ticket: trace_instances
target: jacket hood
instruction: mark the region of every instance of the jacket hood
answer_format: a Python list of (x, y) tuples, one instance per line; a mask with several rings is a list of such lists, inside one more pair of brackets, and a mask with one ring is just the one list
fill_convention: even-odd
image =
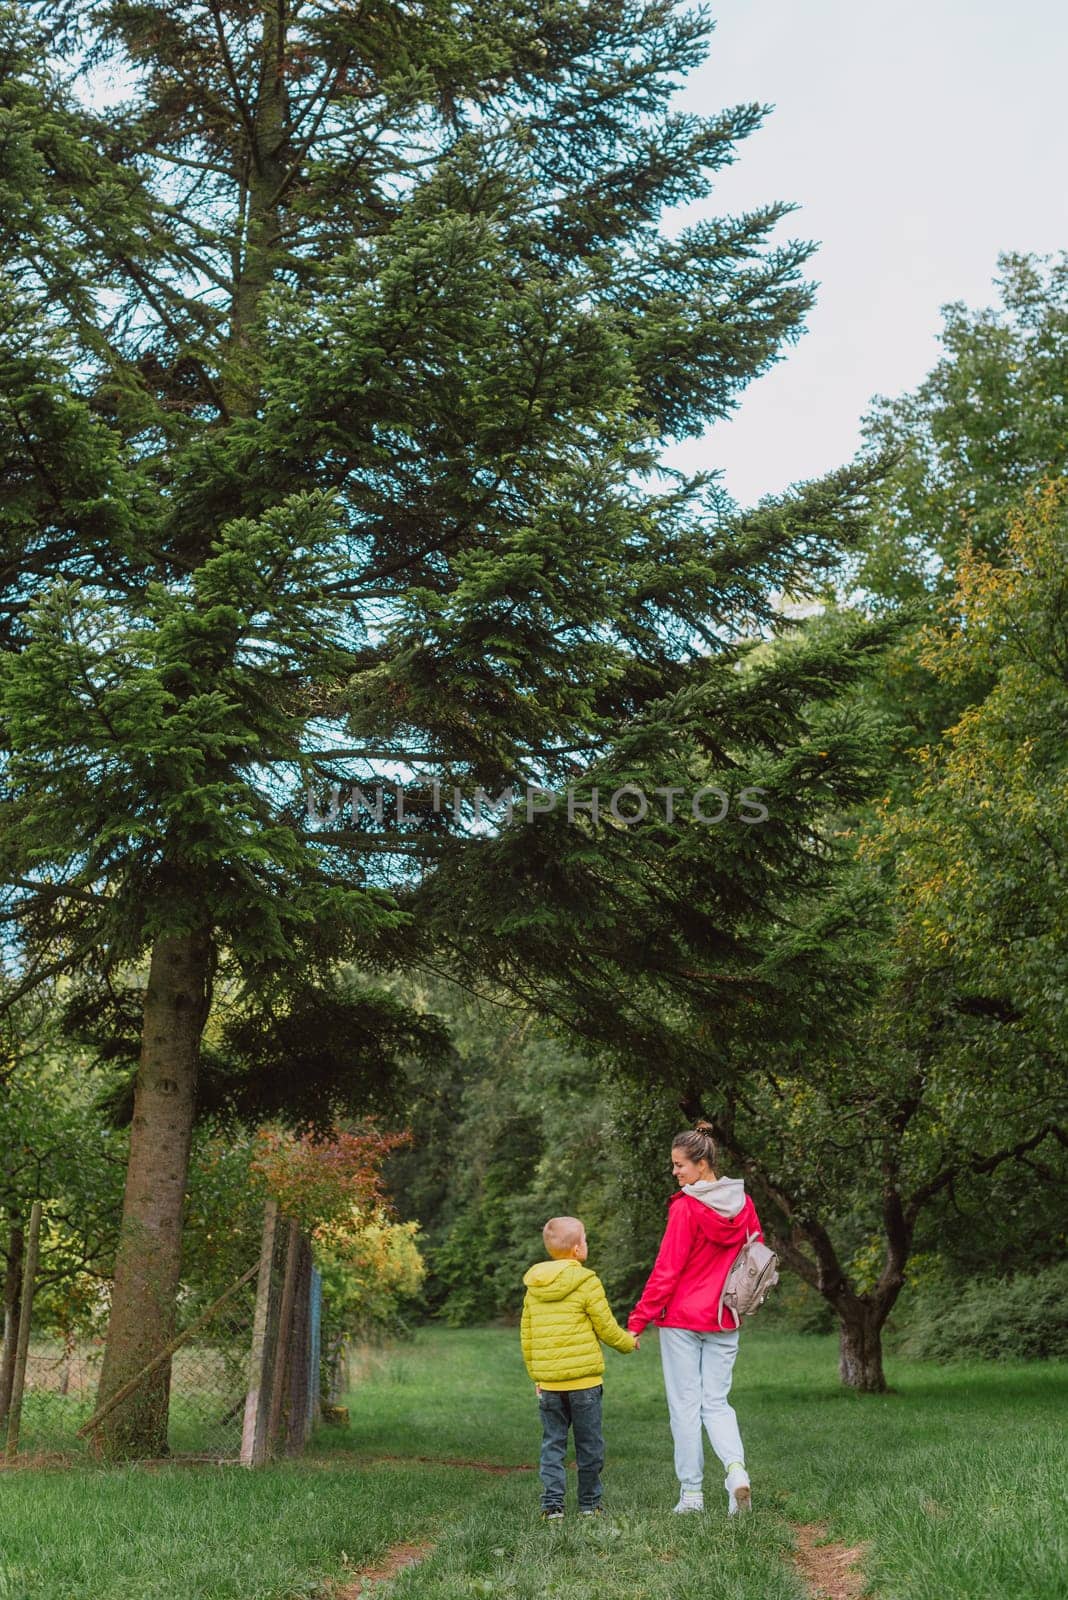
[(702, 1180), (683, 1188), (682, 1192), (693, 1197), (725, 1219), (729, 1219), (738, 1215), (744, 1207), (746, 1200), (743, 1181), (739, 1179), (721, 1178), (714, 1180)]
[(553, 1301), (565, 1298), (585, 1279), (593, 1275), (591, 1271), (573, 1259), (549, 1260), (535, 1264), (524, 1274), (523, 1283), (536, 1300)]
[(738, 1179), (720, 1178), (716, 1180), (704, 1180), (684, 1187), (672, 1198), (677, 1201), (687, 1196), (696, 1206), (698, 1220), (702, 1233), (717, 1246), (733, 1248), (742, 1244), (755, 1215), (751, 1202), (745, 1194), (743, 1182)]

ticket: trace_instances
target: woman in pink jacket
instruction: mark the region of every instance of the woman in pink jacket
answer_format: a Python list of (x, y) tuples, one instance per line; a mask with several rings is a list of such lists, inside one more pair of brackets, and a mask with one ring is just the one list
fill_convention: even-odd
[(749, 1237), (763, 1238), (759, 1220), (741, 1180), (715, 1177), (716, 1150), (710, 1123), (700, 1121), (695, 1129), (682, 1132), (672, 1142), (672, 1170), (680, 1189), (669, 1201), (667, 1225), (655, 1263), (640, 1298), (628, 1320), (628, 1329), (638, 1336), (651, 1321), (657, 1326), (680, 1492), (676, 1513), (703, 1511), (703, 1468), (702, 1423), (725, 1471), (729, 1514), (751, 1510), (751, 1492), (736, 1415), (728, 1400), (739, 1335), (735, 1314), (721, 1303), (725, 1281), (738, 1252)]

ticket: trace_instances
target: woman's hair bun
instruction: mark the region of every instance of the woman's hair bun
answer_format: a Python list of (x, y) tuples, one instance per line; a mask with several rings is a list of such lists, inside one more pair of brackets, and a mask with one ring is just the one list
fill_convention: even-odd
[(698, 1121), (694, 1128), (684, 1130), (672, 1140), (672, 1149), (681, 1151), (693, 1162), (705, 1161), (714, 1168), (716, 1160), (716, 1143), (712, 1124), (703, 1119)]

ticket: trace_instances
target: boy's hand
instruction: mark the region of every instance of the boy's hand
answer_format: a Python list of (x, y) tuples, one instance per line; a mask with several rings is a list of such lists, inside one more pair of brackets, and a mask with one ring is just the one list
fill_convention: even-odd
[(540, 1397), (542, 1390), (540, 1383), (535, 1383), (535, 1392), (537, 1397)]
[(640, 1348), (640, 1335), (634, 1335), (634, 1351), (637, 1352)]

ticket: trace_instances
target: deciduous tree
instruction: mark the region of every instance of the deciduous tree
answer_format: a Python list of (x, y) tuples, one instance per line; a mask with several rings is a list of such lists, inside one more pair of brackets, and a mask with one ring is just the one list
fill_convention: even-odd
[(23, 1274), (26, 1226), (34, 1201), (42, 1202), (43, 1217), (34, 1311), (36, 1327), (47, 1326), (71, 1338), (76, 1328), (99, 1320), (117, 1237), (126, 1155), (126, 1135), (112, 1126), (101, 1105), (109, 1077), (89, 1052), (72, 1050), (59, 1029), (58, 1007), (39, 994), (32, 1007), (25, 1002), (6, 1019), (4, 1053), (0, 1074), (0, 1266), (3, 1278), (3, 1350), (0, 1359), (0, 1436), (10, 1403)]

